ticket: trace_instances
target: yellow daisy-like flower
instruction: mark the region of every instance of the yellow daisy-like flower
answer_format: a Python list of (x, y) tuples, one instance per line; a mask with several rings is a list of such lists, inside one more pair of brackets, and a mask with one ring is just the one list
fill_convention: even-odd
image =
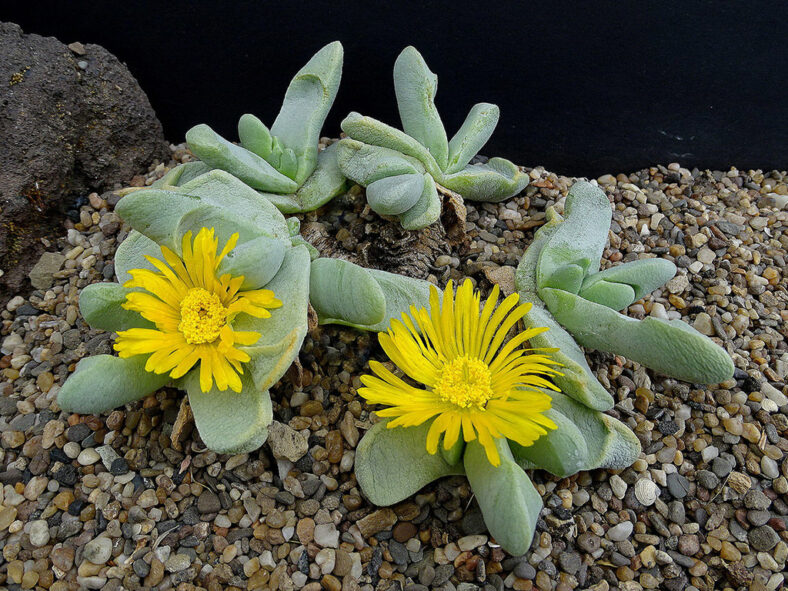
[(531, 328), (504, 342), (509, 331), (532, 308), (530, 303), (518, 305), (519, 295), (511, 294), (496, 308), (499, 291), (497, 284), (481, 310), (481, 295), (467, 279), (454, 296), (452, 282), (447, 285), (441, 303), (436, 288), (430, 287), (430, 311), (411, 306), (409, 315), (404, 313), (401, 321), (394, 319), (387, 333), (379, 333), (379, 341), (386, 354), (409, 377), (427, 387), (415, 387), (395, 375), (379, 362), (371, 361), (370, 366), (375, 375), (362, 376), (363, 387), (357, 392), (369, 402), (390, 407), (376, 412), (380, 417), (396, 417), (387, 424), (388, 428), (417, 426), (435, 417), (427, 435), (426, 448), (431, 455), (437, 452), (441, 433), (445, 450), (451, 449), (458, 440), (461, 431), (466, 442), (477, 439), (484, 448), (488, 459), (495, 467), (501, 463), (494, 439), (504, 437), (527, 447), (556, 425), (542, 413), (550, 408), (551, 399), (541, 388), (558, 390), (546, 377), (561, 374), (551, 366), (561, 365), (545, 354), (533, 353), (519, 346), (547, 328)]
[(219, 390), (241, 391), (242, 363), (250, 360), (249, 355), (236, 346), (254, 344), (261, 336), (258, 332), (233, 330), (231, 323), (238, 314), (244, 313), (259, 318), (271, 317), (269, 310), (283, 305), (270, 289), (239, 291), (245, 277), (226, 274), (216, 277), (220, 262), (236, 245), (239, 234), (233, 234), (219, 254), (214, 229), (201, 228), (192, 244), (192, 232), (187, 232), (182, 239), (182, 258), (166, 247), (160, 246), (164, 261), (150, 256), (145, 257), (158, 271), (135, 269), (129, 272), (132, 277), (123, 287), (145, 290), (128, 294), (122, 307), (136, 312), (156, 325), (155, 329), (134, 328), (118, 332), (118, 338), (114, 346), (121, 358), (150, 353), (145, 370), (161, 374), (169, 372), (172, 378), (180, 378), (199, 362), (201, 391), (208, 392), (214, 381)]

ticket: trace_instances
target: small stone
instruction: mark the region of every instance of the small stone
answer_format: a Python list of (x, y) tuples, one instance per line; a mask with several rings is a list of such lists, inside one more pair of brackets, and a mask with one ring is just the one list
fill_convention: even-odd
[(363, 518), (357, 524), (363, 537), (367, 537), (375, 534), (394, 525), (397, 521), (397, 517), (393, 510), (387, 508), (377, 510)]
[(102, 536), (94, 539), (87, 543), (83, 549), (82, 558), (94, 564), (104, 564), (111, 558), (112, 546), (112, 541), (110, 538)]
[(618, 542), (628, 539), (633, 530), (633, 524), (629, 521), (624, 521), (610, 528), (607, 533), (607, 536), (610, 540)]
[(735, 471), (730, 473), (727, 482), (731, 488), (740, 494), (746, 493), (751, 487), (751, 482), (750, 477), (740, 472)]
[(100, 460), (100, 456), (95, 449), (91, 448), (87, 448), (82, 450), (77, 457), (77, 461), (80, 465), (85, 466), (92, 465)]
[(173, 573), (180, 572), (188, 568), (191, 563), (191, 559), (189, 555), (180, 553), (170, 556), (165, 563), (165, 568), (167, 572)]
[(337, 548), (339, 544), (339, 533), (334, 524), (332, 523), (325, 524), (319, 524), (314, 527), (314, 542), (323, 547)]
[(66, 259), (62, 253), (46, 252), (41, 255), (39, 260), (31, 270), (28, 275), (32, 284), (35, 289), (46, 290), (53, 286), (54, 279), (53, 275), (61, 269)]
[(748, 534), (748, 540), (753, 548), (759, 551), (768, 551), (775, 547), (779, 541), (779, 537), (772, 527), (766, 525), (752, 529)]
[[(137, 505), (145, 509), (152, 507), (158, 504), (158, 498), (154, 489), (145, 489), (142, 493), (137, 500)], [(199, 498), (198, 501), (199, 504)]]
[(463, 551), (470, 551), (475, 549), (483, 545), (487, 542), (487, 536), (483, 535), (471, 535), (460, 538), (457, 542), (458, 547)]
[(204, 490), (198, 498), (197, 503), (198, 511), (202, 514), (218, 513), (221, 509), (221, 502), (216, 494), (209, 490)]
[(582, 564), (581, 556), (575, 552), (562, 552), (558, 558), (559, 565), (563, 572), (573, 575), (579, 571)]
[(73, 566), (75, 554), (75, 548), (68, 546), (62, 546), (53, 550), (50, 555), (51, 561), (55, 567), (64, 572), (68, 572)]
[(50, 539), (49, 527), (46, 520), (35, 520), (30, 523), (29, 530), (29, 538), (32, 545), (36, 547), (41, 547), (46, 545)]
[(308, 452), (309, 444), (306, 436), (286, 425), (275, 420), (269, 427), (268, 442), (275, 458), (296, 462)]
[(688, 494), (690, 486), (689, 482), (686, 477), (676, 472), (673, 472), (667, 476), (667, 486), (670, 493), (675, 499), (682, 499)]
[(577, 541), (578, 546), (587, 553), (591, 554), (597, 551), (601, 546), (601, 542), (600, 537), (591, 532), (583, 532), (578, 536)]
[(642, 505), (647, 507), (653, 505), (657, 498), (659, 492), (659, 488), (653, 481), (646, 478), (641, 478), (635, 483), (634, 490), (635, 497)]
[(401, 543), (405, 543), (410, 539), (415, 536), (418, 531), (416, 526), (409, 522), (399, 522), (394, 528), (392, 533), (395, 540)]
[(627, 489), (627, 485), (619, 475), (615, 474), (610, 477), (609, 483), (614, 495), (619, 499), (623, 499), (626, 493)]

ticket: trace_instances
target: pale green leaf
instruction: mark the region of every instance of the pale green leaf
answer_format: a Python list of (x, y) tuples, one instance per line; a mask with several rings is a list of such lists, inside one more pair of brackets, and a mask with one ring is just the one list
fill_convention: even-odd
[(411, 136), (397, 129), (370, 117), (363, 116), (356, 112), (351, 112), (343, 121), (341, 125), (343, 131), (352, 139), (365, 143), (391, 149), (419, 160), (431, 175), (438, 176), (442, 174), (441, 169), (428, 149)]
[(195, 420), (195, 424), (202, 440), (208, 448), (217, 453), (230, 454), (238, 454), (251, 452), (259, 448), (266, 440), (268, 433), (268, 427), (272, 421), (272, 406), (268, 390), (258, 390), (247, 371), (241, 376), (242, 384), (242, 392), (235, 392), (229, 389), (222, 391), (216, 390), (215, 383), (209, 392), (202, 392), (199, 382), (199, 368), (195, 368), (184, 377), (183, 384), (188, 394), (189, 404)]
[(400, 221), (403, 228), (407, 230), (416, 230), (424, 228), (435, 222), (439, 219), (441, 211), (441, 200), (437, 192), (437, 188), (433, 179), (430, 175), (425, 173), (423, 176), (423, 188), (421, 196), (414, 206), (400, 215)]
[(495, 105), (487, 103), (480, 103), (473, 106), (460, 129), (452, 138), (449, 143), (449, 158), (445, 173), (450, 174), (460, 171), (469, 163), (490, 138), (498, 122), (500, 114), (499, 108)]
[(484, 164), (470, 165), (459, 171), (452, 174), (448, 174), (436, 180), (442, 185), (460, 194), (463, 198), (473, 201), (499, 202), (518, 194), (526, 187), (529, 181), (528, 175), (522, 172), (513, 164), (507, 160), (499, 158), (493, 158)]
[(388, 421), (381, 421), (373, 426), (364, 436), (357, 446), (355, 458), (355, 471), (356, 479), (363, 492), (372, 503), (383, 506), (395, 504), (409, 497), (431, 482), (446, 476), (463, 474), (463, 467), (460, 462), (453, 466), (447, 463), (440, 454), (430, 455), (426, 449), (426, 439), (431, 421), (415, 427), (398, 427), (390, 429), (386, 427)]
[(282, 213), (300, 213), (312, 211), (320, 207), (345, 190), (346, 186), (346, 179), (339, 167), (337, 161), (338, 144), (336, 142), (318, 154), (317, 167), (295, 194), (287, 195), (280, 195), (263, 192), (263, 196), (276, 206)]
[(559, 289), (543, 288), (540, 292), (540, 296), (557, 321), (569, 330), (579, 343), (584, 346), (621, 355), (664, 374), (690, 382), (716, 384), (732, 377), (734, 368), (731, 358), (724, 350), (681, 320), (668, 321), (652, 317), (640, 321), (626, 317), (608, 308)]
[(79, 294), (79, 304), (80, 312), (87, 323), (93, 328), (114, 332), (136, 328), (153, 328), (154, 324), (144, 319), (139, 313), (125, 309), (122, 305), (125, 301), (126, 295), (134, 290), (123, 287), (117, 283), (95, 283), (85, 287)]
[[(286, 147), (292, 149), (297, 160), (297, 171), (294, 178), (298, 187), (314, 172), (317, 163), (318, 143), (323, 125), (336, 96), (341, 79), (343, 60), (343, 49), (339, 40), (327, 45), (315, 54), (290, 82), (284, 98), (282, 107), (271, 128), (271, 134), (281, 140)], [(278, 193), (292, 193), (296, 188), (283, 191), (260, 188)]]
[(310, 277), (310, 301), (318, 316), (319, 321), (323, 324), (334, 323), (338, 321), (352, 325), (375, 325), (384, 319), (386, 304), (384, 293), (369, 271), (362, 267), (341, 259), (321, 258), (312, 262)]
[(488, 461), (483, 446), (475, 440), (467, 443), (464, 458), (465, 471), (484, 518), (488, 530), (498, 544), (509, 553), (515, 555), (523, 555), (530, 547), (534, 536), (537, 521), (542, 508), (541, 498), (525, 472), (516, 463), (505, 439), (497, 439), (496, 444), (501, 460), (500, 466), (495, 467)]
[(226, 171), (244, 182), (254, 189), (279, 193), (292, 193), (299, 187), (296, 182), (281, 173), (265, 159), (241, 146), (236, 145), (224, 139), (215, 132), (206, 124), (200, 124), (187, 131), (186, 138), (189, 147), (194, 154), (212, 168)]
[(271, 310), (271, 318), (255, 318), (246, 314), (240, 314), (233, 323), (233, 329), (243, 331), (253, 331), (261, 333), (261, 337), (254, 345), (239, 347), (250, 355), (251, 359), (245, 366), (245, 371), (250, 371), (258, 390), (267, 390), (281, 378), (297, 356), (307, 331), (310, 259), (308, 249), (300, 246), (287, 249), (282, 265), (276, 275), (264, 288), (271, 290), (282, 303), (282, 307)]
[(608, 235), (612, 214), (611, 206), (605, 193), (597, 187), (587, 182), (577, 182), (570, 188), (565, 205), (565, 220), (555, 231), (543, 247), (537, 267), (537, 287), (553, 287), (577, 294), (581, 286), (584, 276), (597, 271), (601, 257)]
[(366, 187), (377, 180), (391, 176), (417, 173), (424, 174), (424, 167), (419, 161), (388, 148), (367, 144), (346, 138), (338, 142), (337, 162), (342, 173), (348, 178)]
[(238, 130), (240, 142), (243, 147), (266, 160), (272, 150), (272, 138), (269, 130), (261, 120), (252, 114), (243, 114), (239, 120), (238, 126)]
[[(584, 298), (605, 305), (616, 310), (620, 310), (662, 286), (676, 274), (677, 269), (674, 263), (668, 260), (659, 258), (648, 258), (614, 266), (586, 277), (583, 282), (579, 295)], [(593, 288), (600, 282), (626, 285), (632, 288), (633, 299), (623, 306), (609, 305), (604, 301), (593, 297), (594, 292)], [(587, 296), (592, 293), (592, 297)]]
[(405, 212), (414, 206), (422, 195), (424, 187), (424, 180), (421, 174), (406, 174), (383, 178), (373, 182), (367, 187), (366, 196), (371, 209), (380, 215), (396, 216)]
[(430, 71), (420, 53), (410, 45), (402, 51), (395, 62), (394, 69), (394, 83), (399, 113), (405, 133), (418, 141), (428, 149), (441, 169), (445, 169), (448, 158), (448, 143), (447, 136), (434, 102), (437, 89), (437, 76)]
[(129, 358), (123, 359), (109, 355), (95, 355), (84, 359), (79, 362), (75, 371), (66, 381), (58, 394), (57, 400), (61, 410), (83, 414), (98, 414), (107, 410), (119, 407), (139, 399), (164, 386), (170, 379), (167, 374), (161, 375), (145, 371), (145, 364), (149, 355), (139, 355)]
[(151, 256), (159, 259), (163, 259), (160, 246), (146, 236), (135, 230), (132, 230), (121, 244), (117, 248), (114, 261), (115, 272), (118, 279), (118, 283), (122, 285), (132, 278), (128, 271), (135, 269), (146, 269), (156, 271), (155, 267), (144, 256)]

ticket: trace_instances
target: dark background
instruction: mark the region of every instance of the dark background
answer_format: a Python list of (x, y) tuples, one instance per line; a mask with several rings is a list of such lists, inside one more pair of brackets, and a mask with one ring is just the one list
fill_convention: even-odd
[(0, 4), (0, 19), (17, 22), (26, 32), (57, 36), (63, 42), (101, 43), (127, 64), (149, 96), (171, 142), (181, 142), (188, 127), (204, 121), (233, 141), (237, 138), (235, 126), (241, 113), (252, 112), (271, 125), (290, 77), (324, 44), (338, 38), (346, 47), (343, 83), (323, 134), (337, 136), (342, 117), (353, 109), (399, 126), (391, 76), (393, 62), (403, 46), (415, 44), (439, 78), (438, 105), (450, 138), (474, 102), (496, 102), (503, 112), (499, 126), (483, 153), (503, 156), (525, 166), (545, 165), (548, 169), (579, 176), (633, 171), (650, 165), (677, 161), (686, 167), (786, 169), (788, 155), (788, 2), (725, 2), (702, 0), (646, 2), (344, 2), (247, 0), (221, 1), (55, 2), (29, 0)]

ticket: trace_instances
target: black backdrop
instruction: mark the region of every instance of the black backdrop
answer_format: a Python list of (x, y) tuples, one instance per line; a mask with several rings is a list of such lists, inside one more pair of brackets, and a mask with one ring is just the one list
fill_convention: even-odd
[(322, 45), (338, 38), (346, 46), (343, 85), (323, 133), (337, 136), (341, 118), (352, 109), (399, 126), (391, 78), (394, 59), (403, 46), (415, 44), (439, 79), (437, 102), (450, 136), (458, 128), (471, 105), (482, 100), (499, 104), (503, 114), (498, 128), (483, 153), (580, 176), (630, 171), (652, 164), (677, 161), (688, 167), (787, 168), (788, 155), (788, 3), (693, 0), (598, 2), (385, 2), (236, 0), (232, 1), (5, 1), (0, 3), (0, 19), (17, 22), (26, 32), (57, 36), (62, 42), (100, 43), (126, 62), (149, 96), (170, 140), (179, 143), (188, 127), (204, 121), (231, 139), (236, 139), (235, 123), (242, 112), (254, 112), (270, 125), (291, 75)]

